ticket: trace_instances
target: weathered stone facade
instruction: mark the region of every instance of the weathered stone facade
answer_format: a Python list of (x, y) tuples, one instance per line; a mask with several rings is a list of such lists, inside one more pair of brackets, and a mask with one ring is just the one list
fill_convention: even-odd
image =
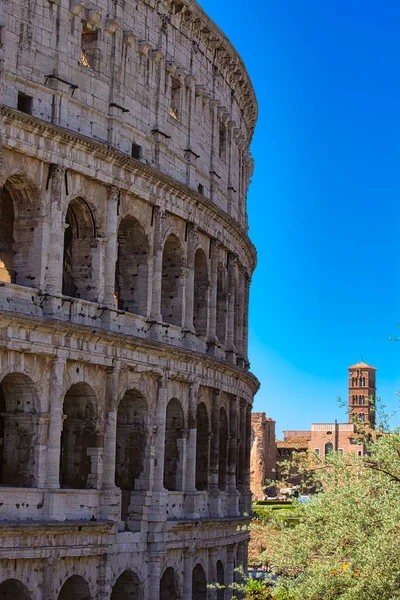
[(247, 235), (246, 196), (253, 165), (248, 149), (258, 111), (254, 94), (242, 61), (223, 34), (193, 0), (95, 0), (6, 0), (4, 19), (0, 22), (3, 56), (1, 130), (2, 151), (0, 223), (0, 599), (59, 600), (229, 599), (232, 591), (207, 589), (208, 582), (232, 583), (235, 567), (247, 561), (246, 513), (250, 507), (251, 404), (259, 382), (250, 374), (247, 350), (249, 281), (255, 265), (255, 251)]
[[(250, 484), (252, 495), (257, 499), (262, 499), (267, 494), (266, 483), (275, 480), (275, 472), (277, 452), (275, 433), (275, 421), (268, 417), (262, 412), (252, 413), (252, 440), (250, 464)], [(268, 491), (272, 491), (271, 484)]]

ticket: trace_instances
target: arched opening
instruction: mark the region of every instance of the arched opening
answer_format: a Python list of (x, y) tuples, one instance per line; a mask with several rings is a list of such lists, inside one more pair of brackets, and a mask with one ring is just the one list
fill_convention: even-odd
[(90, 590), (87, 583), (82, 577), (77, 575), (73, 575), (65, 582), (60, 591), (58, 598), (58, 600), (91, 600)]
[(136, 390), (130, 390), (125, 393), (119, 404), (117, 418), (116, 449), (116, 460), (115, 483), (122, 491), (121, 519), (126, 520), (132, 490), (148, 489), (147, 480), (143, 477), (149, 475), (145, 470), (148, 415), (148, 409), (146, 401), (142, 394)]
[(225, 409), (221, 406), (219, 414), (219, 460), (218, 483), (219, 490), (225, 491), (227, 486), (227, 470), (228, 448), (228, 428), (227, 415)]
[(37, 432), (34, 418), (38, 405), (38, 398), (32, 381), (25, 375), (18, 373), (5, 375), (0, 385), (0, 483), (5, 486), (22, 487), (35, 487), (35, 451)]
[(30, 600), (31, 597), (26, 587), (22, 583), (17, 580), (13, 579), (8, 579), (0, 584), (0, 600)]
[(192, 574), (192, 600), (207, 600), (207, 582), (205, 573), (203, 568), (199, 563), (194, 568)]
[(95, 487), (92, 476), (90, 449), (98, 448), (98, 426), (97, 401), (94, 391), (87, 383), (79, 383), (71, 386), (65, 396), (63, 408), (64, 418), (61, 442), (61, 461), (60, 480), (61, 486), (65, 488), (82, 489)]
[(0, 193), (0, 280), (30, 287), (40, 286), (40, 261), (37, 256), (42, 250), (35, 245), (35, 236), (37, 229), (37, 223), (36, 218), (40, 216), (41, 210), (37, 188), (22, 175), (12, 175), (5, 183)]
[(161, 313), (164, 322), (179, 326), (182, 326), (182, 291), (181, 278), (183, 271), (183, 253), (181, 245), (178, 239), (175, 235), (171, 234), (167, 239), (165, 243), (163, 252), (162, 269), (161, 298)]
[(334, 448), (332, 443), (331, 442), (327, 442), (325, 445), (325, 455), (329, 454), (329, 453), (333, 452)]
[(182, 490), (182, 469), (183, 447), (182, 449), (183, 437), (184, 417), (181, 404), (176, 398), (172, 398), (167, 405), (166, 416), (165, 447), (164, 458), (164, 486), (168, 491)]
[(220, 262), (218, 266), (217, 281), (217, 322), (216, 329), (217, 337), (221, 344), (225, 346), (226, 340), (226, 332), (227, 310), (226, 270)]
[(120, 223), (118, 231), (118, 254), (115, 277), (115, 296), (117, 300), (118, 309), (145, 316), (147, 312), (149, 243), (143, 229), (137, 220), (131, 216), (126, 216)]
[(208, 268), (206, 255), (202, 249), (198, 249), (195, 254), (194, 271), (194, 291), (193, 322), (194, 328), (197, 334), (201, 336), (206, 336), (207, 332), (208, 308)]
[(217, 600), (225, 600), (225, 584), (224, 569), (223, 564), (221, 561), (217, 561)]
[(137, 575), (130, 570), (126, 570), (121, 574), (112, 588), (112, 592), (110, 600), (140, 600), (142, 596), (141, 597), (140, 581)]
[(197, 410), (197, 428), (196, 451), (196, 489), (200, 491), (208, 489), (209, 454), (209, 421), (206, 407), (204, 403), (199, 403)]
[(93, 285), (92, 270), (93, 254), (96, 249), (94, 244), (96, 237), (96, 226), (93, 213), (86, 201), (81, 198), (75, 198), (70, 203), (67, 210), (65, 225), (64, 240), (63, 270), (62, 293), (67, 296), (91, 300), (95, 300), (95, 286)]
[(160, 582), (160, 600), (180, 600), (181, 596), (179, 589), (179, 584), (177, 575), (172, 567), (168, 567), (164, 572)]

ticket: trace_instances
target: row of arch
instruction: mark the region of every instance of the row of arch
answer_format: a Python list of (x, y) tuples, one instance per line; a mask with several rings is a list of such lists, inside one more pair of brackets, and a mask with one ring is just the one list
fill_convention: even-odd
[[(12, 373), (5, 376), (0, 383), (0, 485), (18, 487), (36, 487), (36, 449), (39, 445), (38, 418), (38, 397), (33, 382), (26, 374)], [(72, 384), (64, 396), (60, 452), (60, 486), (64, 488), (81, 489), (96, 487), (92, 465), (92, 457), (102, 445), (102, 439), (97, 397), (93, 389), (85, 382)], [(151, 434), (149, 406), (143, 394), (135, 389), (127, 390), (118, 405), (115, 438), (115, 485), (123, 491), (148, 490), (149, 484)], [(217, 488), (226, 492), (228, 480), (228, 457), (230, 432), (227, 412), (224, 406), (219, 407), (217, 421), (213, 428), (206, 403), (200, 401), (196, 410), (194, 428), (196, 432), (195, 467), (195, 490), (208, 490), (210, 481), (211, 429), (218, 437)], [(167, 403), (165, 415), (165, 431), (163, 485), (169, 491), (183, 490), (185, 468), (183, 447), (187, 434), (183, 407), (179, 398), (171, 398)], [(243, 448), (239, 442), (235, 459), (236, 482), (245, 482), (245, 462), (242, 458)]]
[[(210, 303), (209, 292), (211, 281), (209, 252), (199, 246), (195, 247), (193, 257), (187, 258), (183, 243), (177, 233), (170, 233), (162, 243), (162, 257), (161, 272), (158, 276), (151, 266), (155, 261), (149, 238), (140, 222), (131, 214), (120, 219), (117, 232), (117, 248), (113, 274), (107, 276), (114, 276), (114, 306), (122, 311), (148, 317), (151, 311), (150, 284), (154, 277), (160, 277), (159, 295), (160, 315), (163, 322), (178, 326), (187, 326), (185, 312), (191, 312), (189, 327), (199, 336), (207, 337), (210, 317)], [(38, 252), (40, 233), (38, 225), (42, 218), (39, 194), (35, 186), (22, 175), (13, 175), (6, 180), (0, 195), (0, 280), (31, 287), (39, 287), (40, 275), (38, 271), (41, 267)], [(64, 221), (64, 233), (62, 257), (62, 283), (58, 292), (70, 297), (99, 302), (100, 255), (102, 243), (94, 208), (84, 198), (76, 197), (69, 202)], [(215, 333), (222, 346), (227, 343), (229, 296), (234, 295), (233, 304), (234, 318), (232, 342), (241, 344), (242, 333), (238, 325), (244, 308), (240, 304), (242, 294), (237, 273), (229, 275), (226, 262), (220, 259), (217, 266), (216, 297), (216, 329)], [(194, 278), (189, 294), (184, 285), (189, 276)]]
[[(144, 600), (143, 584), (135, 572), (126, 570), (119, 576), (112, 589), (110, 600)], [(93, 600), (88, 584), (81, 575), (73, 575), (66, 580), (59, 593), (57, 600)], [(172, 567), (168, 567), (164, 572), (160, 581), (159, 600), (179, 600), (182, 596), (181, 588), (177, 574)], [(17, 579), (7, 579), (0, 584), (0, 600), (31, 600), (31, 595), (26, 586)], [(207, 600), (207, 579), (202, 565), (198, 563), (192, 571), (192, 600)], [(217, 582), (211, 582), (217, 585), (217, 600), (225, 600), (225, 579), (223, 562), (217, 561)]]

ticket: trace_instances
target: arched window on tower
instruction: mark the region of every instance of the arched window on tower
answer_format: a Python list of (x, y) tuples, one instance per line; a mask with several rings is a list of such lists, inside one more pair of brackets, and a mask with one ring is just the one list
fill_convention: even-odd
[(359, 416), (359, 419), (361, 423), (365, 422), (365, 416), (362, 412)]
[(360, 405), (364, 405), (365, 401), (364, 403), (365, 399), (363, 395), (362, 394), (359, 398), (359, 403)]
[(332, 452), (333, 452), (334, 448), (332, 442), (327, 442), (325, 445), (325, 455), (327, 455)]

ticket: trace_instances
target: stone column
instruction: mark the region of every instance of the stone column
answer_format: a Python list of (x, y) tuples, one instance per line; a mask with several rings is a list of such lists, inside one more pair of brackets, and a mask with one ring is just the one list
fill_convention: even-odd
[(197, 227), (192, 223), (187, 223), (187, 260), (186, 262), (187, 266), (186, 273), (185, 292), (184, 329), (192, 333), (195, 333), (193, 322), (194, 306), (194, 275), (195, 252), (197, 240)]
[(189, 392), (188, 430), (188, 437), (186, 447), (186, 465), (185, 469), (186, 475), (185, 474), (186, 482), (185, 491), (191, 492), (195, 491), (196, 463), (196, 447), (197, 435), (196, 418), (198, 391), (199, 385), (194, 383), (190, 385)]
[(103, 476), (102, 485), (103, 489), (115, 489), (116, 447), (117, 415), (117, 406), (119, 383), (120, 369), (119, 365), (108, 369), (107, 373), (106, 388), (106, 414), (104, 432)]
[(252, 496), (250, 486), (250, 467), (251, 445), (251, 406), (248, 402), (246, 408), (246, 421), (245, 454), (245, 483), (244, 481), (245, 492), (247, 496), (247, 501), (246, 512), (251, 513), (251, 502)]
[(66, 361), (65, 357), (57, 356), (54, 360), (52, 365), (51, 378), (49, 406), (49, 424), (47, 444), (47, 483), (46, 487), (52, 489), (58, 489), (60, 486), (60, 464), (61, 438), (63, 423), (63, 395), (62, 397), (64, 372)]
[(159, 600), (160, 596), (161, 567), (161, 560), (164, 554), (160, 552), (153, 552), (149, 554), (148, 569), (148, 573), (149, 575), (147, 579), (148, 584), (147, 595), (145, 592), (145, 597), (154, 600)]
[(244, 288), (244, 300), (243, 323), (243, 347), (244, 365), (245, 369), (249, 369), (250, 364), (248, 358), (248, 325), (249, 303), (249, 296), (251, 279), (248, 273), (246, 271), (245, 275)]
[(190, 549), (185, 550), (183, 555), (184, 561), (183, 584), (183, 600), (192, 600), (192, 588), (193, 566), (193, 551)]
[(35, 476), (35, 487), (40, 488), (44, 488), (46, 484), (47, 474), (47, 441), (49, 425), (49, 414), (38, 414), (32, 416), (32, 425), (36, 431), (35, 440), (34, 468)]
[(211, 432), (210, 455), (210, 465), (209, 488), (209, 492), (218, 493), (219, 456), (219, 411), (220, 399), (219, 390), (213, 390), (212, 399), (211, 422)]
[(162, 272), (162, 266), (163, 248), (162, 241), (163, 227), (164, 213), (159, 207), (155, 206), (154, 208), (153, 223), (154, 229), (153, 252), (153, 258), (152, 286), (151, 295), (152, 299), (151, 306), (151, 319), (157, 322), (162, 322), (161, 307), (161, 294)]
[(101, 301), (106, 306), (110, 308), (116, 308), (114, 296), (115, 292), (115, 274), (118, 246), (118, 207), (120, 190), (115, 186), (110, 186), (108, 189), (106, 225), (106, 244), (104, 260), (104, 286), (101, 295)]
[(67, 208), (64, 204), (66, 195), (65, 192), (65, 168), (57, 164), (53, 164), (49, 167), (51, 202), (51, 224), (50, 241), (48, 261), (48, 269), (46, 281), (46, 292), (56, 295), (62, 293), (63, 264), (64, 242), (64, 232), (65, 230), (63, 218), (63, 212)]
[(212, 238), (211, 243), (211, 265), (210, 282), (209, 305), (208, 328), (207, 336), (208, 340), (211, 344), (215, 344), (216, 340), (217, 305), (217, 291), (218, 269), (218, 263), (220, 242)]
[(237, 473), (237, 462), (238, 418), (238, 396), (230, 396), (229, 417), (229, 435), (228, 458), (228, 471), (227, 480), (228, 502), (228, 514), (232, 516), (238, 516), (239, 512), (239, 508), (238, 504), (239, 494), (237, 490), (237, 483), (236, 479)]
[(245, 296), (245, 271), (244, 267), (240, 265), (238, 270), (239, 274), (237, 291), (237, 295), (236, 310), (238, 311), (237, 320), (236, 345), (237, 350), (238, 354), (237, 360), (237, 364), (242, 367), (244, 366), (243, 339), (244, 324)]
[(227, 324), (226, 347), (226, 359), (236, 365), (236, 349), (234, 344), (235, 334), (234, 330), (235, 324), (235, 298), (236, 294), (235, 283), (235, 277), (236, 255), (232, 253), (229, 253), (228, 258), (228, 311)]
[(241, 514), (246, 510), (246, 489), (245, 485), (246, 465), (246, 405), (245, 401), (241, 399), (239, 405), (239, 436), (238, 459), (238, 471), (237, 486), (240, 493), (239, 506)]
[(217, 600), (217, 559), (219, 551), (219, 548), (209, 548), (208, 567), (208, 584), (211, 586), (208, 591), (207, 600)]
[(235, 577), (234, 578), (235, 560), (236, 546), (235, 544), (227, 546), (226, 555), (227, 556), (226, 565), (225, 581), (226, 585), (225, 600), (231, 600), (233, 595), (232, 585), (234, 581)]
[(163, 481), (164, 463), (165, 441), (166, 413), (166, 409), (168, 401), (168, 379), (166, 375), (160, 379), (158, 386), (157, 402), (156, 415), (156, 422), (157, 432), (155, 440), (155, 455), (154, 468), (153, 491), (164, 491)]

